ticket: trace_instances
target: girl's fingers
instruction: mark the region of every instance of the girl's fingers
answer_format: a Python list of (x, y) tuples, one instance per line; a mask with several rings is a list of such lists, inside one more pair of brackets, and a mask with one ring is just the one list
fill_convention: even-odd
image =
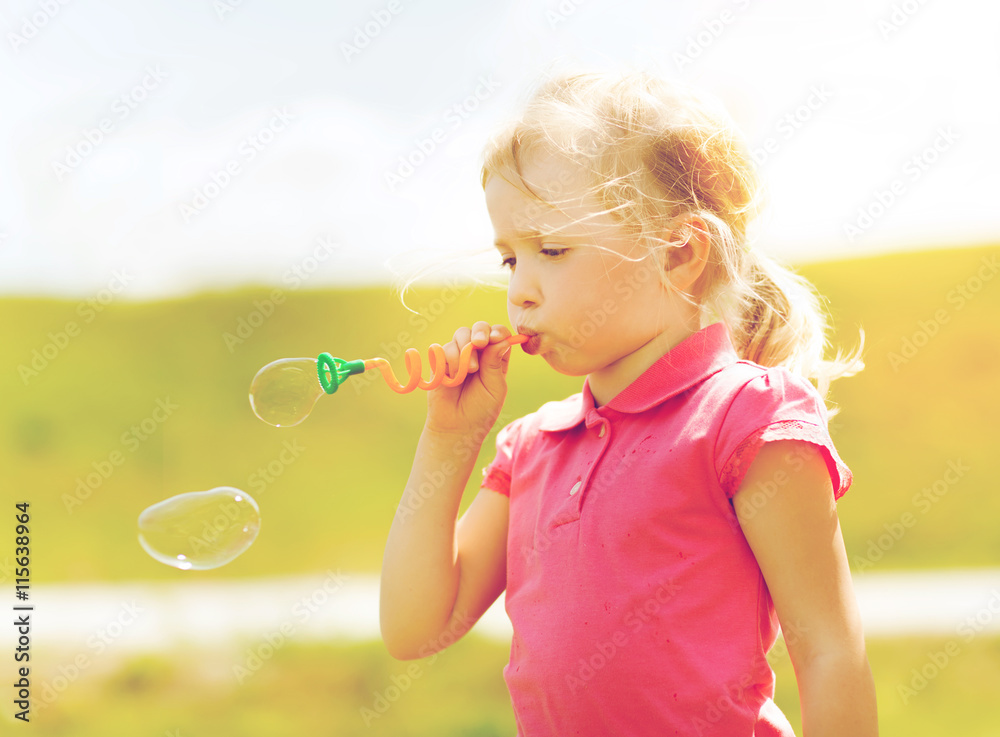
[(508, 328), (504, 325), (499, 324), (492, 327), (490, 338), (491, 342), (498, 342), (510, 336), (511, 334)]
[(485, 321), (477, 321), (470, 327), (460, 327), (454, 332), (453, 340), (443, 346), (446, 362), (447, 376), (454, 377), (458, 372), (461, 352), (464, 347), (471, 342), (473, 347), (468, 368), (469, 374), (478, 371), (480, 355), (483, 349), (510, 336), (510, 332), (505, 325), (491, 325)]
[(490, 324), (484, 321), (478, 321), (472, 325), (471, 334), (471, 338), (474, 348), (470, 361), (469, 368), (470, 373), (478, 371), (479, 365), (480, 351), (489, 345), (491, 328)]
[(456, 330), (452, 341), (443, 346), (446, 362), (446, 374), (449, 378), (457, 375), (461, 349), (469, 340), (470, 329), (466, 327), (462, 327)]
[(472, 339), (477, 348), (483, 347), (487, 344), (491, 330), (490, 324), (484, 321), (477, 321), (472, 327)]

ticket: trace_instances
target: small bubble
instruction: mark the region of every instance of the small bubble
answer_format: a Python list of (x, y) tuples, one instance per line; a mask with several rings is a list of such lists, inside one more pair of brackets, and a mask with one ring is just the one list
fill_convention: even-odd
[(258, 505), (249, 495), (233, 487), (219, 487), (206, 491), (180, 494), (152, 505), (140, 514), (138, 520), (140, 545), (151, 557), (165, 564), (184, 570), (201, 570), (217, 568), (231, 561), (248, 549), (257, 536), (261, 523)]

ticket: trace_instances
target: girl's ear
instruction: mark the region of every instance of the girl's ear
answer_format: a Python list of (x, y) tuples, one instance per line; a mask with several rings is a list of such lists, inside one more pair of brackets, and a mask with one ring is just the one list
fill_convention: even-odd
[(661, 256), (661, 265), (665, 272), (665, 276), (674, 288), (684, 292), (689, 292), (691, 287), (703, 272), (708, 260), (711, 242), (707, 227), (700, 216), (688, 214), (679, 219), (673, 229), (665, 233), (668, 244), (662, 247)]

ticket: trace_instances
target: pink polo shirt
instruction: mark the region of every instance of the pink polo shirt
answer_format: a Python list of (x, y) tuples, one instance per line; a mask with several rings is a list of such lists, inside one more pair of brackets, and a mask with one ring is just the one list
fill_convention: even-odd
[(509, 423), (498, 432), (496, 458), (484, 469), (482, 486), (509, 496), (506, 608), (514, 630), (509, 663), (504, 669), (520, 737), (676, 735), (793, 736), (787, 720), (773, 702), (774, 675), (764, 656), (779, 634), (774, 607), (758, 565), (736, 518), (731, 499), (762, 443), (775, 439), (801, 439), (822, 447), (837, 499), (845, 493), (853, 478), (828, 436), (825, 407), (813, 385), (783, 368), (767, 368), (737, 358), (724, 324), (715, 322), (676, 345), (602, 408), (596, 408), (587, 379), (582, 391)]

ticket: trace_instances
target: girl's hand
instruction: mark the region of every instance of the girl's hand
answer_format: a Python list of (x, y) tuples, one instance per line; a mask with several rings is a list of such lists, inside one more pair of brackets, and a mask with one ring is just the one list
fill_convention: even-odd
[(457, 373), (461, 349), (471, 342), (474, 347), (470, 359), (467, 376), (461, 385), (454, 387), (439, 386), (428, 392), (428, 413), (426, 423), (426, 429), (443, 434), (487, 434), (498, 418), (506, 396), (507, 388), (505, 375), (508, 368), (511, 345), (505, 340), (512, 335), (507, 327), (499, 324), (492, 326), (484, 321), (478, 321), (470, 328), (462, 327), (455, 331), (453, 340), (443, 346), (447, 367), (447, 377), (454, 377)]

